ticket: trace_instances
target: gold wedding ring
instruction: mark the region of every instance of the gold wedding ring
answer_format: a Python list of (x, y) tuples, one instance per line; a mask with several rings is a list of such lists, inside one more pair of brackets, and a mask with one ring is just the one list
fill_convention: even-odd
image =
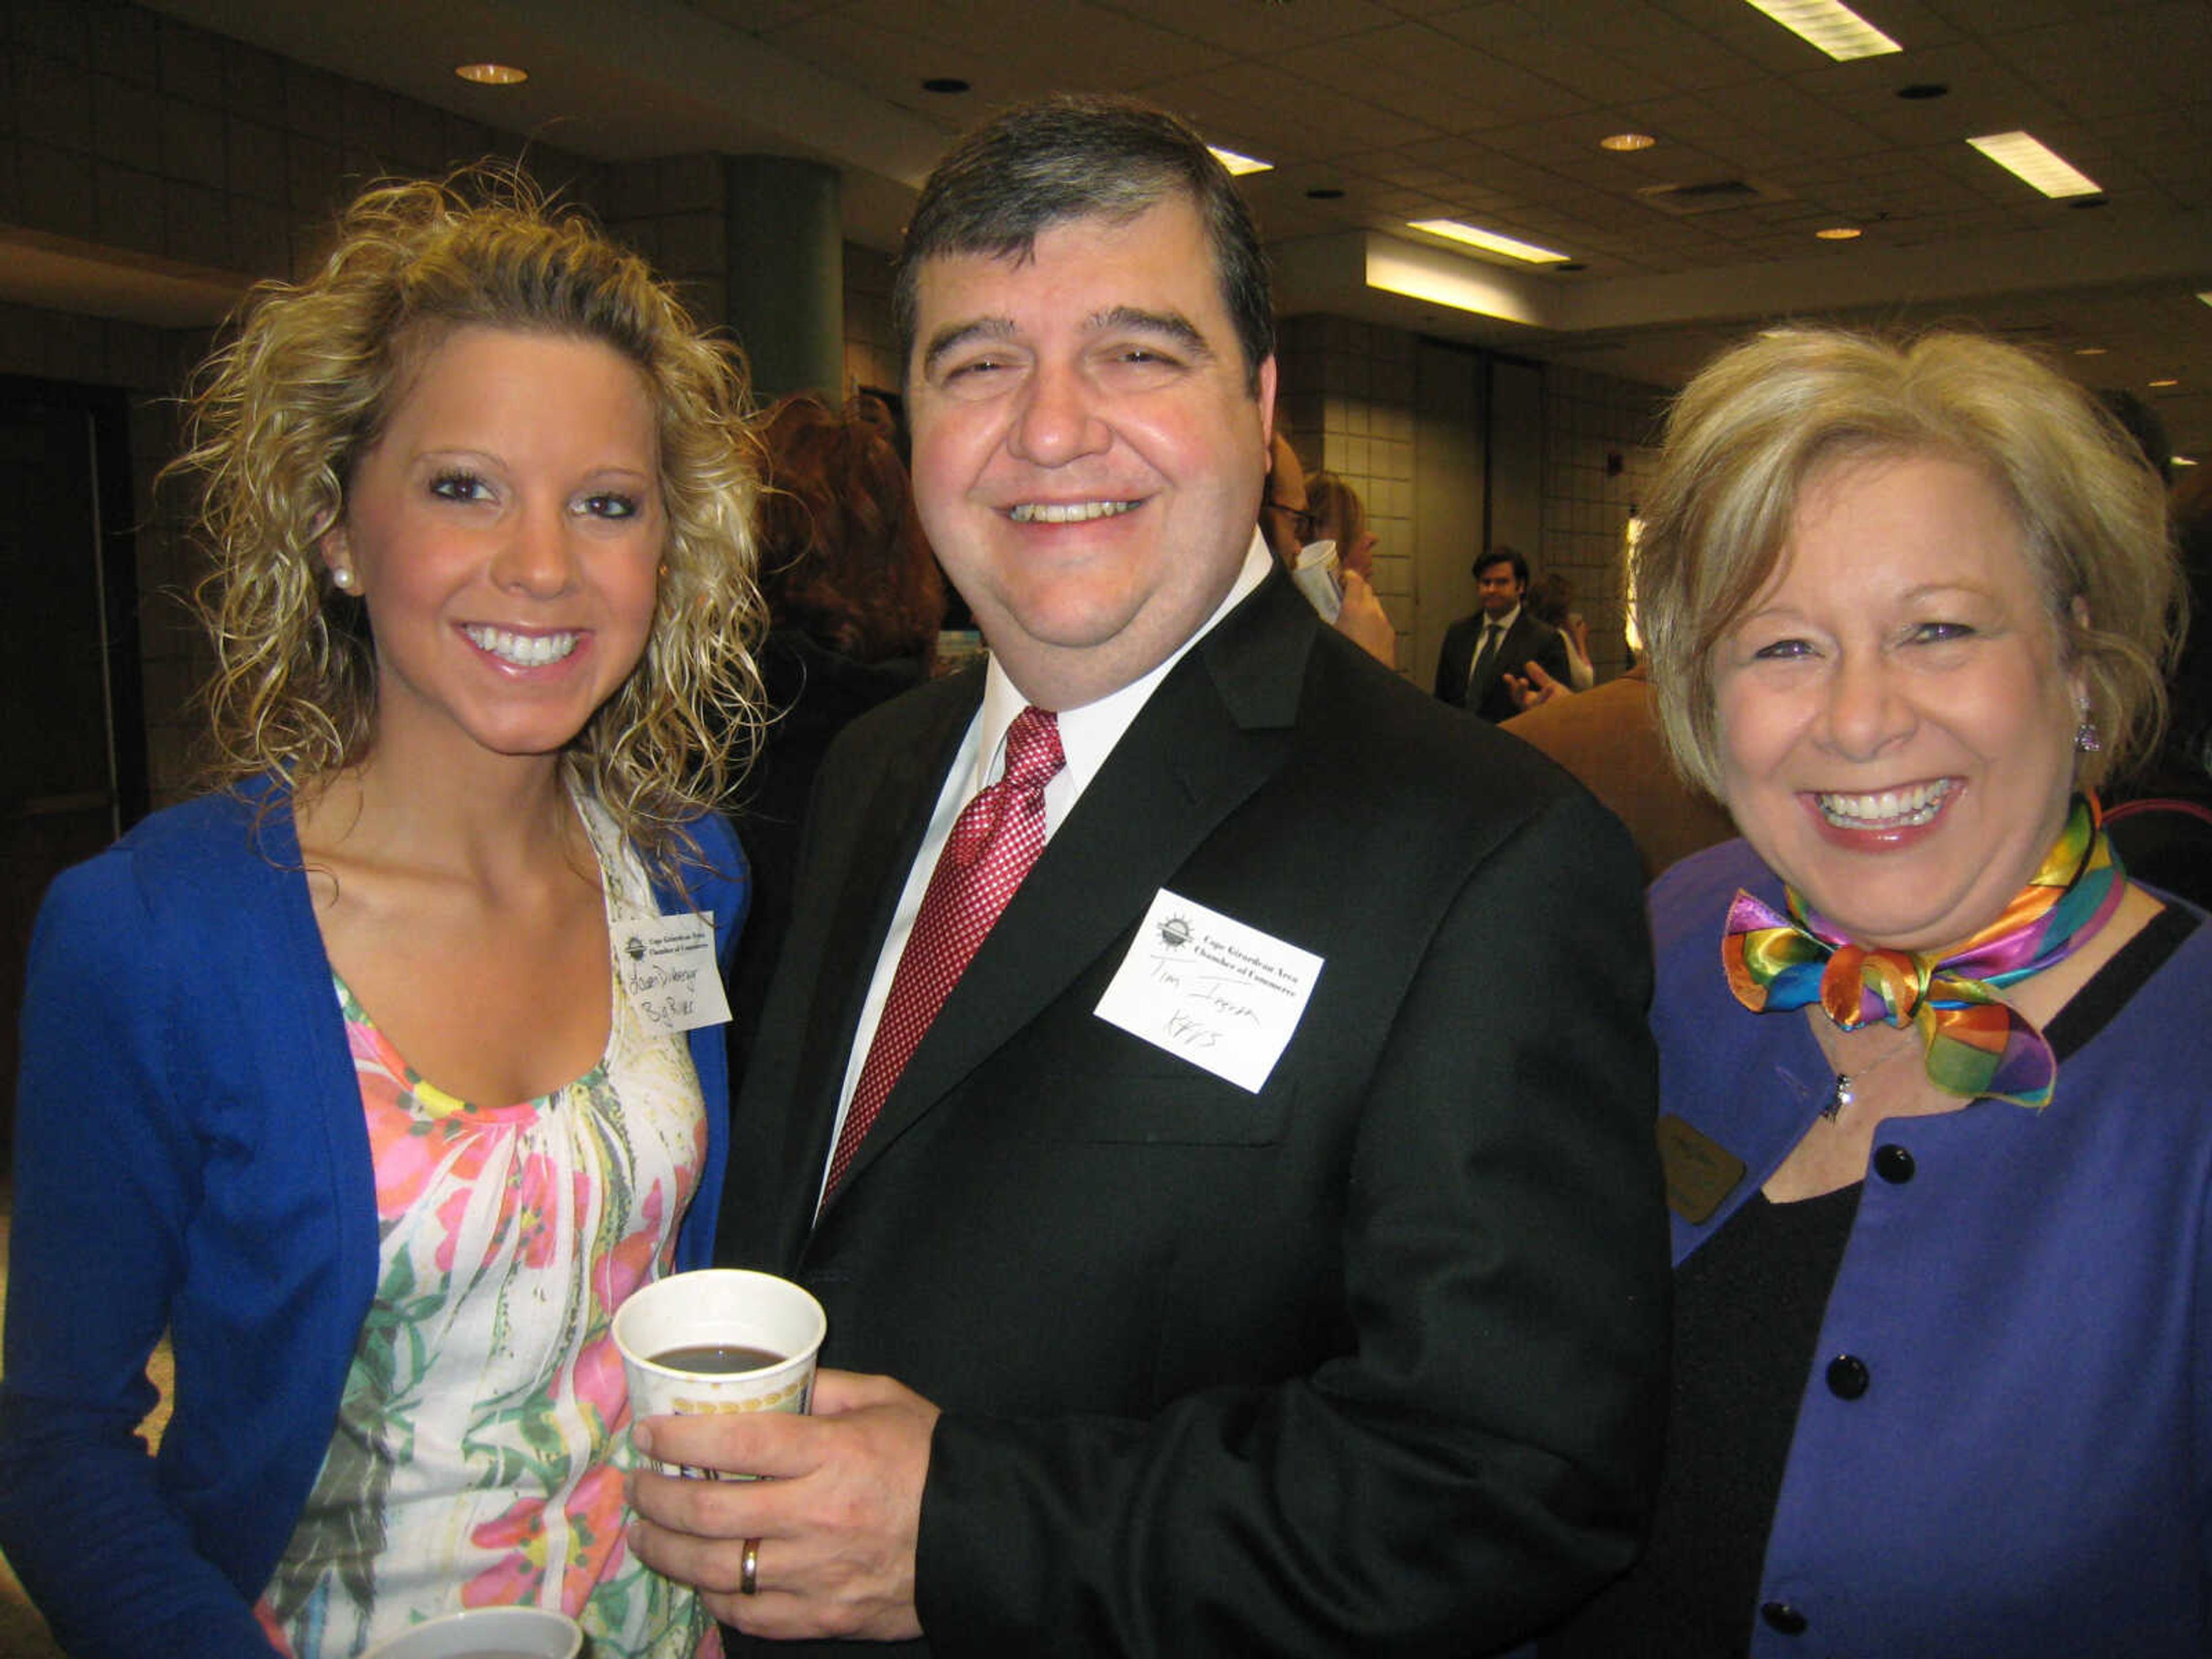
[(744, 1540), (738, 1589), (740, 1594), (748, 1596), (756, 1595), (758, 1589), (758, 1552), (761, 1540), (756, 1537)]

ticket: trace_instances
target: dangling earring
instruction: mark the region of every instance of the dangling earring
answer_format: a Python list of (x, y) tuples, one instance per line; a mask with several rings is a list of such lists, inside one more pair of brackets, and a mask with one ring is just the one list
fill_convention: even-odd
[(2090, 716), (2089, 702), (2085, 694), (2076, 700), (2080, 720), (2074, 744), (2078, 752), (2090, 754), (2100, 752), (2103, 745), (2098, 728)]

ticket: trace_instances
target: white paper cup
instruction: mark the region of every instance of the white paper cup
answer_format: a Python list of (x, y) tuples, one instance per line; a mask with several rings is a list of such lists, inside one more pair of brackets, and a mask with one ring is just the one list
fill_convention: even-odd
[(1293, 580), (1323, 619), (1333, 623), (1342, 608), (1342, 587), (1336, 542), (1331, 538), (1308, 544), (1302, 548), (1291, 573)]
[[(708, 1269), (679, 1273), (643, 1286), (616, 1314), (612, 1331), (624, 1361), (633, 1422), (663, 1414), (709, 1414), (772, 1411), (803, 1413), (809, 1409), (818, 1350), (827, 1332), (826, 1315), (818, 1302), (800, 1286), (773, 1275), (739, 1269)], [(754, 1349), (773, 1357), (755, 1367), (736, 1370), (700, 1369), (684, 1351)], [(718, 1472), (653, 1462), (665, 1473), (710, 1477)]]
[(428, 1621), (372, 1648), (364, 1659), (576, 1659), (582, 1648), (583, 1632), (578, 1623), (559, 1613), (528, 1607), (499, 1607), (467, 1610)]

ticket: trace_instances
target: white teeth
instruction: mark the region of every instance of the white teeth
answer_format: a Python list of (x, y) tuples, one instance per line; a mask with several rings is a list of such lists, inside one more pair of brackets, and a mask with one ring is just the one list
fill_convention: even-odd
[(1815, 797), (1821, 812), (1830, 824), (1844, 829), (1886, 829), (1917, 826), (1932, 821), (1952, 786), (1951, 780), (1944, 779), (1893, 790), (1866, 794), (1820, 793)]
[(1010, 516), (1017, 522), (1071, 523), (1109, 517), (1135, 509), (1136, 501), (1096, 501), (1061, 503), (1030, 502), (1018, 504), (1010, 510)]
[(539, 666), (564, 659), (574, 650), (580, 636), (573, 631), (544, 635), (523, 635), (482, 625), (470, 625), (463, 630), (475, 645), (506, 662), (522, 667)]

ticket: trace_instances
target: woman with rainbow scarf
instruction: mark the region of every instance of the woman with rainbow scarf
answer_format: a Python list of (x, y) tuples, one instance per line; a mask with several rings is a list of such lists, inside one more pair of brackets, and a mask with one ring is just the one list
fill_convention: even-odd
[(1678, 1273), (1668, 1462), (1651, 1546), (1638, 1566), (1544, 1644), (1547, 1655), (2201, 1655), (2212, 1636), (2212, 932), (2201, 912), (2130, 882), (2101, 826), (2096, 786), (2156, 733), (2179, 602), (2160, 484), (2085, 392), (2017, 349), (1955, 333), (1900, 343), (1829, 331), (1779, 331), (1724, 353), (1678, 400), (1633, 576), (1662, 725), (1679, 769), (1728, 806), (1742, 838), (1676, 865), (1652, 889), (1665, 1151)]

